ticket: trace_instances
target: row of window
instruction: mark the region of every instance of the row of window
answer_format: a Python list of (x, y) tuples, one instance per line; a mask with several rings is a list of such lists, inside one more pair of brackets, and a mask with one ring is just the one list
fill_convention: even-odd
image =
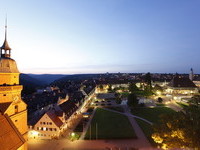
[(56, 128), (52, 128), (42, 127), (37, 127), (37, 130), (46, 131), (57, 131), (57, 129)]
[(42, 124), (45, 125), (52, 125), (52, 122), (40, 122), (41, 126)]
[[(46, 137), (47, 135), (46, 134), (38, 134), (38, 136), (42, 136)], [(50, 135), (48, 135), (49, 136), (50, 138)]]

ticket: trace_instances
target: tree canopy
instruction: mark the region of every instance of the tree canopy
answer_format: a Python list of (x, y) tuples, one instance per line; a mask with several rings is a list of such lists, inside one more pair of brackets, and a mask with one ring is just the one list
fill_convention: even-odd
[(145, 78), (144, 79), (146, 84), (151, 88), (152, 86), (151, 82), (152, 80), (150, 72), (149, 71), (146, 75), (145, 73)]
[(133, 92), (140, 90), (138, 88), (134, 83), (130, 83), (128, 89), (130, 93), (135, 93)]
[(137, 107), (138, 105), (138, 101), (139, 101), (136, 95), (132, 93), (128, 95), (128, 100), (127, 104), (132, 107)]
[(194, 105), (194, 103), (185, 108), (183, 111), (175, 113), (176, 114), (168, 114), (161, 117), (161, 120), (159, 124), (154, 125), (154, 129), (155, 133), (152, 136), (155, 142), (159, 144), (163, 149), (170, 148), (196, 148), (196, 149), (200, 148), (200, 106), (198, 105)]

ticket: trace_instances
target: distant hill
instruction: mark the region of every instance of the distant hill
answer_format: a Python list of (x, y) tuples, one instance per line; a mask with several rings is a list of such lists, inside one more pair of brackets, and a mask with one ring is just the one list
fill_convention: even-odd
[(100, 74), (76, 74), (72, 75), (66, 75), (63, 77), (58, 79), (51, 83), (51, 85), (55, 85), (59, 87), (63, 87), (66, 82), (70, 80), (71, 81), (75, 81), (77, 82), (90, 79), (98, 78), (102, 75)]
[(35, 78), (30, 76), (31, 75), (26, 74), (22, 74), (24, 73), (20, 74), (20, 84), (25, 85), (27, 85), (25, 86), (32, 84), (30, 85), (39, 86), (43, 86), (47, 83), (45, 82), (44, 82)]
[(101, 74), (76, 74), (72, 75), (66, 75), (61, 78), (58, 79), (53, 82), (61, 81), (74, 80), (82, 80), (91, 79), (97, 77), (101, 76), (99, 75)]
[(59, 74), (28, 74), (29, 76), (33, 78), (43, 82), (44, 83), (48, 85), (54, 81), (61, 78), (66, 76), (67, 75)]
[(20, 84), (23, 85), (23, 89), (22, 94), (30, 94), (36, 91), (36, 88), (38, 88), (42, 87), (46, 85), (46, 83), (42, 81), (32, 77), (27, 74), (20, 74)]

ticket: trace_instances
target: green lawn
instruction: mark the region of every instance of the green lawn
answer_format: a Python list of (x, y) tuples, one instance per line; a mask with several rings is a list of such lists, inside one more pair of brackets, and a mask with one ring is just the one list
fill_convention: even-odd
[(166, 107), (160, 107), (148, 108), (144, 107), (142, 108), (138, 108), (132, 109), (132, 114), (137, 115), (135, 116), (139, 116), (148, 120), (152, 122), (153, 123), (158, 123), (159, 119), (159, 116), (163, 114), (174, 113), (176, 112), (170, 108)]
[(157, 103), (156, 106), (158, 106), (163, 107), (167, 105), (161, 103)]
[[(91, 139), (96, 139), (96, 123), (98, 128), (97, 133), (98, 139), (118, 139), (133, 138), (137, 138), (135, 133), (127, 117), (121, 114), (116, 113), (106, 110), (99, 108), (97, 108), (91, 123)], [(90, 139), (90, 127), (89, 127), (85, 137), (85, 139)]]
[(179, 106), (183, 108), (187, 108), (188, 106), (188, 104), (187, 103), (177, 102), (176, 102)]
[(121, 107), (107, 107), (107, 109), (115, 110), (116, 111), (124, 113), (124, 109)]
[(120, 94), (124, 97), (129, 97), (127, 96), (131, 93), (127, 92), (120, 92)]

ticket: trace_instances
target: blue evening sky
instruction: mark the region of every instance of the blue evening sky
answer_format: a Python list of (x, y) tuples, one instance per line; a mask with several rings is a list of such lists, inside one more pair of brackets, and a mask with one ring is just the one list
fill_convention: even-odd
[(6, 12), (8, 19), (8, 41), (12, 50), (12, 56), (16, 61), (21, 72), (28, 73), (62, 73), (66, 74), (83, 73), (127, 72), (136, 72), (181, 73), (188, 73), (191, 67), (193, 68), (195, 73), (200, 73), (200, 0), (0, 0), (0, 42), (3, 43), (4, 37), (4, 28)]

